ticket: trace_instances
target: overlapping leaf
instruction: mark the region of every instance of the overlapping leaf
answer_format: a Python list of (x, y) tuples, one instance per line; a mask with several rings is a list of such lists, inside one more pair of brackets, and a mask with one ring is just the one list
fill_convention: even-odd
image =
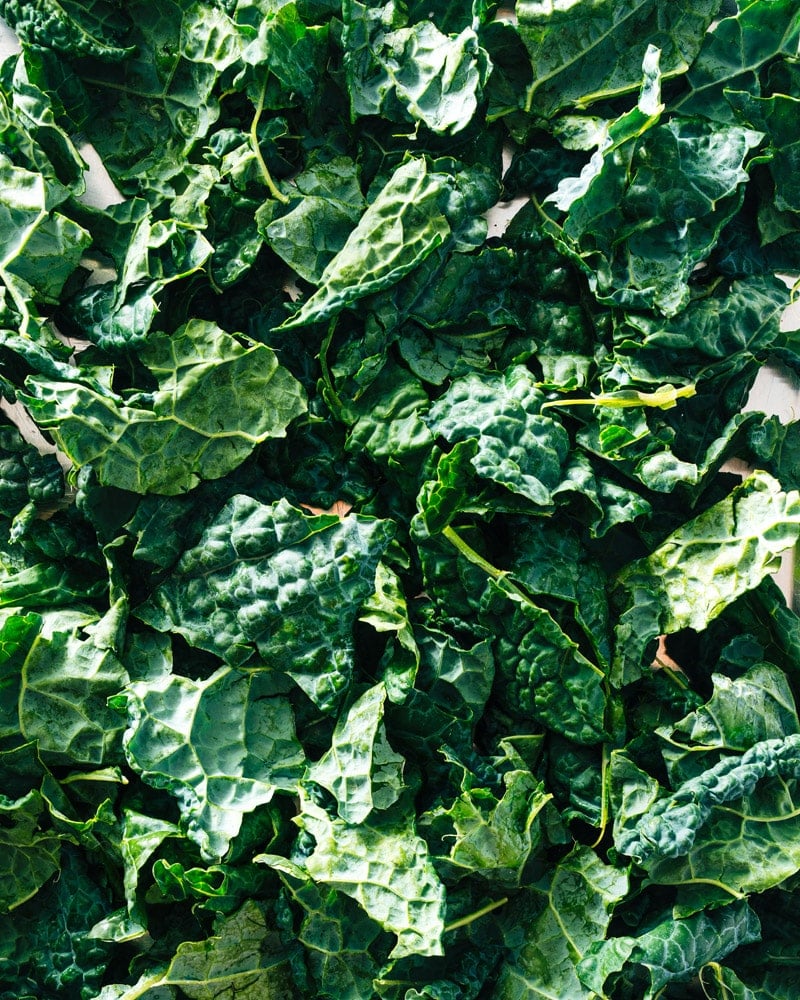
[(405, 759), (393, 752), (387, 741), (383, 719), (383, 706), (387, 690), (381, 685), (377, 685), (363, 694), (341, 718), (334, 732), (331, 749), (309, 768), (307, 777), (329, 790), (337, 800), (337, 811), (340, 818), (350, 823), (358, 824), (367, 818), (374, 809), (386, 809), (398, 799), (403, 785), (402, 770)]
[[(0, 1), (22, 44), (0, 67), (0, 387), (0, 910), (0, 1000), (78, 995), (106, 1000), (307, 997), (312, 1000), (502, 1000), (712, 996), (796, 998), (799, 620), (768, 576), (798, 535), (797, 422), (742, 409), (765, 362), (800, 368), (800, 341), (782, 318), (800, 262), (800, 203), (797, 184), (798, 12), (790, 0), (725, 3), (518, 0), (514, 12), (492, 0), (364, 3), (351, 0)], [(92, 141), (118, 188), (99, 195), (86, 171)]]
[(374, 921), (397, 937), (391, 956), (397, 958), (407, 955), (441, 955), (443, 945), (445, 891), (429, 856), (426, 844), (416, 833), (408, 819), (396, 814), (378, 822), (349, 823), (339, 819), (332, 819), (313, 803), (306, 801), (301, 816), (302, 827), (314, 837), (315, 849), (304, 861), (304, 868), (315, 881), (327, 884), (355, 899)]
[[(677, 921), (670, 916), (639, 937), (613, 938), (594, 946), (578, 968), (583, 986), (601, 995), (609, 988), (609, 981), (619, 988), (642, 990), (640, 994), (645, 1000), (652, 1000), (671, 982), (688, 982), (698, 969), (709, 963), (718, 961), (740, 946), (760, 941), (760, 927), (757, 916), (746, 903), (734, 903), (722, 909)], [(635, 975), (640, 970), (644, 975), (644, 985)]]
[(377, 563), (392, 534), (388, 522), (353, 515), (341, 520), (335, 515), (306, 516), (284, 500), (268, 507), (244, 496), (237, 496), (222, 510), (196, 547), (183, 554), (171, 577), (137, 613), (157, 628), (177, 631), (192, 644), (213, 652), (233, 665), (247, 664), (257, 652), (267, 669), (287, 671), (321, 708), (331, 709), (349, 685), (353, 661), (353, 627), (362, 601), (372, 593)]
[(193, 1000), (287, 1000), (294, 995), (288, 957), (277, 931), (268, 926), (264, 913), (255, 901), (248, 901), (235, 915), (218, 920), (215, 935), (206, 940), (184, 942), (164, 970), (153, 974), (145, 974), (131, 988), (107, 986), (97, 995), (97, 1000), (138, 1000), (142, 997), (159, 998), (173, 994), (173, 988), (178, 988)]
[(424, 158), (409, 158), (393, 174), (365, 212), (339, 252), (324, 269), (320, 277), (320, 286), (284, 326), (298, 326), (322, 321), (336, 315), (344, 308), (364, 296), (389, 287), (418, 265), (450, 236), (451, 228), (444, 211), (447, 188), (447, 178), (429, 169)]
[(453, 444), (474, 440), (478, 443), (476, 453), (470, 460), (478, 474), (503, 485), (543, 507), (551, 505), (554, 489), (559, 485), (568, 448), (567, 433), (555, 419), (539, 412), (544, 398), (527, 369), (520, 366), (510, 369), (504, 377), (469, 375), (453, 382), (447, 393), (433, 406), (425, 418), (427, 426)]
[[(648, 643), (658, 634), (674, 632), (687, 627), (701, 630), (733, 600), (755, 586), (775, 565), (777, 555), (796, 541), (800, 519), (800, 504), (795, 493), (783, 493), (774, 479), (765, 473), (752, 475), (727, 498), (686, 524), (644, 560), (632, 563), (619, 574), (617, 582), (624, 606), (617, 627), (617, 648), (615, 656), (615, 677), (622, 682), (634, 678), (641, 669), (641, 658)], [(706, 545), (714, 549), (714, 560), (705, 560), (702, 554)]]
[(548, 883), (526, 892), (526, 901), (533, 918), (527, 925), (523, 944), (517, 956), (502, 968), (494, 994), (497, 1000), (558, 997), (564, 1000), (582, 1000), (586, 992), (576, 973), (577, 964), (590, 948), (604, 937), (614, 908), (627, 892), (627, 879), (624, 872), (604, 864), (590, 849), (577, 848), (555, 868)]
[(142, 493), (178, 494), (194, 487), (203, 479), (217, 479), (238, 466), (257, 445), (268, 438), (283, 435), (288, 424), (306, 409), (302, 391), (295, 379), (280, 366), (273, 351), (258, 343), (246, 347), (211, 323), (195, 322), (186, 325), (172, 337), (152, 337), (140, 355), (160, 384), (156, 393), (129, 398), (101, 395), (78, 382), (70, 384), (30, 379), (28, 404), (43, 426), (48, 427), (77, 466), (93, 465), (101, 482)]
[(644, 816), (620, 813), (616, 834), (617, 847), (624, 853), (636, 858), (648, 871), (653, 881), (671, 884), (707, 883), (732, 897), (763, 890), (780, 883), (800, 869), (800, 854), (797, 850), (797, 813), (798, 735), (794, 733), (783, 739), (762, 740), (739, 757), (728, 757), (677, 787), (673, 793), (657, 800)]
[[(204, 856), (210, 859), (221, 858), (240, 829), (244, 814), (271, 800), (276, 791), (295, 791), (306, 760), (295, 735), (292, 707), (284, 696), (273, 695), (269, 681), (259, 674), (241, 674), (223, 666), (202, 683), (183, 677), (166, 675), (156, 682), (136, 682), (114, 701), (129, 714), (124, 743), (127, 759), (149, 784), (173, 791), (179, 803), (187, 835), (199, 845)], [(216, 718), (228, 720), (221, 740)]]
[(343, 3), (345, 60), (353, 116), (381, 114), (390, 120), (416, 120), (437, 133), (455, 133), (466, 127), (475, 114), (490, 67), (488, 58), (471, 26), (465, 28), (457, 35), (445, 35), (432, 21), (422, 20), (410, 26), (401, 23), (399, 7), (392, 2), (377, 10), (355, 0), (347, 0)]
[(534, 80), (527, 90), (526, 107), (546, 117), (565, 107), (583, 108), (599, 100), (637, 89), (641, 80), (640, 67), (647, 42), (662, 50), (662, 67), (667, 74), (684, 73), (697, 53), (704, 32), (721, 5), (715, 0), (707, 0), (701, 4), (680, 2), (664, 8), (650, 0), (637, 0), (633, 4), (610, 0), (599, 3), (582, 0), (566, 5), (555, 5), (539, 0), (525, 0), (517, 4), (520, 33), (531, 58)]

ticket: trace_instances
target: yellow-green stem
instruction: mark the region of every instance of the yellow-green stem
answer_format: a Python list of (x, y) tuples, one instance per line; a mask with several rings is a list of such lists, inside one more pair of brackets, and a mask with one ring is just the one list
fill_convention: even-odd
[(267, 187), (275, 199), (284, 204), (288, 204), (290, 199), (278, 188), (273, 179), (261, 152), (257, 134), (257, 130), (262, 112), (266, 89), (266, 75), (254, 116), (251, 123), (250, 134), (251, 147), (258, 163)]
[(508, 896), (497, 900), (493, 901), (477, 911), (451, 923), (444, 928), (444, 932), (447, 933), (467, 925), (495, 910), (508, 902)]

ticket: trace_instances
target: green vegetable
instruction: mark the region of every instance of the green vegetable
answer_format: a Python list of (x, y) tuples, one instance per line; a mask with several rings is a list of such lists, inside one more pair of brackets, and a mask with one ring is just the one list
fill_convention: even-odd
[[(759, 371), (773, 361), (800, 373), (800, 340), (782, 321), (800, 265), (797, 109), (800, 102), (800, 13), (790, 0), (675, 2), (492, 0), (162, 0), (0, 0), (22, 49), (0, 64), (0, 838), (0, 1000), (467, 1000), (796, 999), (800, 932), (800, 621), (769, 576), (800, 534), (800, 424), (744, 409)], [(99, 206), (82, 156), (91, 142), (119, 191), (113, 205)], [(490, 211), (499, 200), (525, 197), (505, 230)]]

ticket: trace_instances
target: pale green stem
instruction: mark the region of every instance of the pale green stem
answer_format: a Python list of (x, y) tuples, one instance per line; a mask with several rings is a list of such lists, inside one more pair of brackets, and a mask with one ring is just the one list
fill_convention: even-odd
[[(448, 524), (441, 532), (459, 552), (469, 561), (481, 569), (495, 580), (504, 580), (504, 591), (513, 594), (529, 605), (537, 607), (525, 590), (509, 577), (508, 573), (495, 567), (468, 545), (468, 543)], [(607, 682), (604, 672), (593, 663), (587, 659), (590, 668)]]
[(477, 911), (451, 923), (444, 928), (444, 932), (448, 933), (462, 927), (466, 926), (496, 909), (504, 905), (508, 902), (508, 897), (493, 901)]
[(290, 199), (278, 188), (273, 179), (261, 152), (257, 134), (257, 130), (262, 112), (266, 89), (266, 75), (250, 130), (250, 139), (253, 152), (258, 162), (267, 187), (275, 199), (284, 204), (288, 204)]

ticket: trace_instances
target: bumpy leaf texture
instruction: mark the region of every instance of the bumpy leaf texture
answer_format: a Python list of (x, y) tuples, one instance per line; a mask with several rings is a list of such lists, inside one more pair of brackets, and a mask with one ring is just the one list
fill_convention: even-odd
[[(797, 998), (800, 843), (800, 619), (769, 577), (800, 533), (799, 423), (745, 408), (757, 376), (773, 362), (800, 372), (800, 339), (783, 318), (800, 265), (800, 13), (794, 0), (520, 0), (510, 8), (491, 0), (160, 0), (0, 0), (0, 15), (20, 41), (0, 70), (0, 1000), (245, 1000), (581, 1000)], [(93, 145), (116, 189), (103, 203), (84, 141)]]

